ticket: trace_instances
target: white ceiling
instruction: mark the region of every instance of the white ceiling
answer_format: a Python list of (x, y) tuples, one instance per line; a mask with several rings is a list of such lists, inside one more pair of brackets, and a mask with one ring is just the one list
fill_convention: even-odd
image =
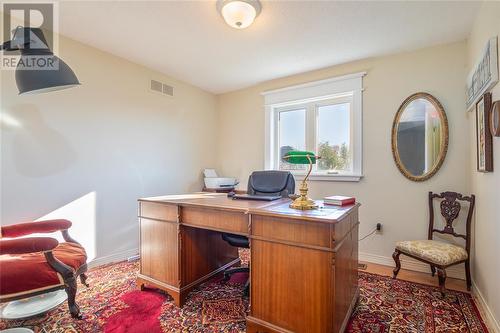
[(467, 38), (480, 2), (410, 2), (406, 1), (398, 2), (262, 1), (262, 12), (251, 27), (243, 30), (236, 30), (226, 25), (216, 10), (214, 1), (69, 1), (60, 3), (60, 31), (64, 35), (159, 71), (214, 93), (221, 93), (246, 87), (264, 81), (359, 59), (421, 48), (433, 45), (463, 40)]

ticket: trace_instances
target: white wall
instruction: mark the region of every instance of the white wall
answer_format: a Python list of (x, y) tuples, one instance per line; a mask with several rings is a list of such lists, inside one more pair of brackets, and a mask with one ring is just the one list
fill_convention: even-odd
[[(468, 113), (469, 129), (471, 184), (471, 190), (476, 196), (476, 209), (474, 229), (474, 243), (473, 278), (476, 286), (490, 311), (489, 315), (494, 318), (497, 331), (500, 332), (500, 291), (498, 284), (500, 277), (500, 148), (500, 138), (493, 137), (494, 157), (494, 173), (480, 173), (476, 171), (476, 139), (475, 112)], [(500, 35), (500, 2), (485, 2), (480, 9), (468, 42), (468, 64), (470, 69), (480, 56), (489, 38)], [(500, 83), (492, 89), (493, 101), (500, 100)]]
[[(364, 79), (363, 108), (364, 154), (363, 167), (365, 176), (359, 183), (310, 181), (310, 193), (313, 198), (321, 198), (327, 195), (342, 194), (355, 196), (362, 205), (360, 209), (360, 235), (364, 235), (374, 228), (377, 222), (383, 223), (383, 233), (360, 242), (361, 257), (390, 264), (395, 242), (399, 240), (426, 238), (428, 225), (427, 192), (451, 190), (468, 194), (468, 168), (469, 160), (467, 128), (465, 113), (464, 81), (466, 70), (466, 43), (453, 44), (429, 48), (413, 52), (364, 60), (263, 83), (249, 88), (221, 95), (218, 100), (220, 135), (218, 140), (220, 169), (224, 175), (239, 177), (242, 187), (246, 186), (248, 176), (252, 171), (264, 168), (264, 102), (260, 93), (264, 91), (355, 72), (368, 71)], [(426, 91), (435, 96), (444, 106), (450, 124), (450, 144), (448, 154), (440, 171), (430, 180), (420, 183), (409, 181), (397, 169), (391, 153), (391, 129), (394, 116), (404, 98), (418, 91)]]
[[(75, 224), (71, 232), (75, 238), (85, 244), (89, 252), (100, 258), (119, 253), (126, 255), (134, 253), (138, 246), (137, 198), (147, 196), (198, 191), (202, 186), (201, 170), (215, 164), (216, 125), (217, 117), (215, 96), (199, 89), (120, 58), (63, 37), (60, 41), (60, 55), (73, 69), (83, 85), (71, 89), (36, 95), (18, 96), (13, 72), (1, 72), (1, 209), (1, 224), (9, 224), (46, 217), (69, 217)], [(169, 97), (149, 92), (149, 81), (152, 77), (174, 86), (175, 96)]]

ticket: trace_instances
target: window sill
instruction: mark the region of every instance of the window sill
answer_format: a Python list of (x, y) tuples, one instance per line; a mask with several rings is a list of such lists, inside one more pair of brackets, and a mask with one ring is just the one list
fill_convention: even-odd
[[(311, 174), (308, 180), (315, 181), (327, 181), (348, 182), (359, 182), (363, 176), (364, 175), (344, 174)], [(292, 172), (293, 176), (294, 174), (295, 179), (300, 181), (304, 179), (305, 175), (305, 173), (296, 173)]]

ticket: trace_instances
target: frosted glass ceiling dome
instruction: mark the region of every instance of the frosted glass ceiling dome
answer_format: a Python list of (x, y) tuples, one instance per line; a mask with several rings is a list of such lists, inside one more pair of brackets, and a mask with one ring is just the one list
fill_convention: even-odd
[(238, 29), (242, 29), (246, 28), (252, 24), (256, 17), (260, 14), (261, 10), (261, 3), (257, 0), (217, 0), (217, 9), (224, 19), (228, 25), (234, 28)]

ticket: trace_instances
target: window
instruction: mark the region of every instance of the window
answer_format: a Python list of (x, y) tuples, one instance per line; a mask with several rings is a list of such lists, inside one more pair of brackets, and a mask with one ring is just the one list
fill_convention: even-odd
[(361, 99), (362, 85), (361, 79), (364, 73), (350, 75), (346, 77), (330, 79), (264, 93), (266, 104), (266, 169), (285, 170), (291, 171), (298, 177), (305, 174), (307, 166), (287, 163), (283, 158), (286, 153), (293, 150), (305, 150), (312, 151), (322, 157), (313, 168), (312, 179), (331, 180), (358, 181), (362, 175)]
[(294, 150), (306, 150), (306, 115), (307, 109), (303, 108), (299, 109), (289, 109), (291, 110), (283, 109), (276, 113), (278, 117), (278, 145), (275, 147), (279, 150), (276, 155), (280, 158), (276, 163), (278, 170), (305, 170), (305, 165), (291, 164), (282, 158), (287, 152)]
[(352, 173), (353, 169), (352, 148), (352, 95), (347, 95), (316, 102), (314, 101), (304, 104), (274, 108), (275, 118), (276, 141), (274, 147), (274, 159), (273, 164), (277, 170), (306, 170), (308, 166), (287, 163), (283, 157), (287, 152), (295, 150), (304, 150), (313, 151), (321, 157), (313, 169), (315, 174), (321, 174), (325, 175), (332, 174)]
[(315, 144), (315, 151), (322, 158), (318, 161), (317, 170), (329, 173), (348, 172), (352, 172), (353, 168), (352, 164), (351, 147), (351, 136), (352, 130), (351, 111), (352, 99), (346, 100), (332, 101), (328, 104), (324, 105), (318, 105), (316, 109), (317, 125), (317, 141)]

